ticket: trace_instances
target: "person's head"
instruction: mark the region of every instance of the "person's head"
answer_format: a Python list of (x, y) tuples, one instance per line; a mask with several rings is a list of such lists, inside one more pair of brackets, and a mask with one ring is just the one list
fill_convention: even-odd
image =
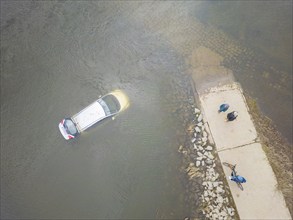
[(236, 111), (235, 110), (233, 114), (236, 118), (238, 116), (238, 112)]

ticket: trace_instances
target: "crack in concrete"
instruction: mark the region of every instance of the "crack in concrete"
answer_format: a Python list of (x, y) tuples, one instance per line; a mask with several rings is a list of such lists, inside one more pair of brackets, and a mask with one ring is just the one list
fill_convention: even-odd
[(216, 151), (217, 153), (229, 150), (231, 150), (244, 147), (247, 146), (248, 146), (255, 143), (260, 143), (259, 138), (255, 138), (252, 142), (237, 146), (223, 149), (220, 149)]

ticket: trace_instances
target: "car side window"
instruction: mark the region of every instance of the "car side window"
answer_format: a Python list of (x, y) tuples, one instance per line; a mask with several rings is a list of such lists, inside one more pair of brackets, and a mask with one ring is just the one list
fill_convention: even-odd
[(107, 105), (104, 100), (102, 100), (102, 99), (97, 101), (100, 103), (104, 110), (106, 114), (106, 115), (110, 115), (111, 113)]

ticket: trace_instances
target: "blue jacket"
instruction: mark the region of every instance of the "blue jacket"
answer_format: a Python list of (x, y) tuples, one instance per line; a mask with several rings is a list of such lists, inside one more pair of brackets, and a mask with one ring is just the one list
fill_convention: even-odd
[(243, 177), (238, 175), (234, 176), (231, 176), (231, 180), (239, 183), (245, 183), (246, 181), (247, 180)]

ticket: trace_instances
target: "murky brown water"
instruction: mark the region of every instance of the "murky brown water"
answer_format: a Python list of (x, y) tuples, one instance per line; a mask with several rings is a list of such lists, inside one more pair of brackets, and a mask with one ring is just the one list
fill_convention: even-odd
[[(227, 26), (223, 12), (227, 7), (200, 2), (164, 2), (44, 1), (1, 1), (1, 217), (6, 218), (144, 218), (182, 218), (189, 215), (189, 208), (183, 197), (184, 187), (181, 183), (179, 172), (180, 160), (177, 154), (178, 142), (177, 134), (183, 129), (181, 117), (176, 115), (176, 109), (190, 104), (185, 96), (179, 98), (178, 94), (187, 91), (186, 77), (189, 69), (186, 60), (198, 46), (206, 46), (224, 56), (224, 61), (235, 73), (243, 87), (251, 93), (288, 139), (291, 137), (292, 125), (288, 118), (292, 118), (292, 87), (288, 83), (292, 82), (290, 54), (280, 39), (275, 36), (245, 34), (251, 26), (242, 19), (237, 22), (246, 25), (239, 36), (232, 33), (238, 26)], [(101, 95), (115, 89), (122, 89), (129, 97), (131, 106), (114, 121), (107, 121), (90, 129), (75, 141), (67, 143), (60, 135), (57, 126), (61, 118), (73, 115)], [(285, 23), (278, 30), (280, 37), (292, 34), (290, 14), (287, 9), (288, 2), (284, 1), (271, 6), (266, 4), (264, 8), (256, 8), (255, 16), (271, 10), (277, 16), (265, 19), (254, 28), (260, 31), (276, 31), (275, 26), (266, 26), (277, 19)], [(243, 10), (239, 1), (229, 13), (237, 17), (236, 9)], [(256, 6), (252, 3), (245, 7), (247, 14)], [(264, 45), (257, 48), (252, 44), (253, 38), (257, 38), (258, 45)], [(282, 107), (278, 108), (271, 101), (272, 97)], [(275, 46), (266, 50), (266, 44)], [(244, 46), (236, 40), (246, 41)], [(265, 79), (260, 85), (258, 79)], [(250, 55), (259, 59), (249, 59)], [(227, 31), (228, 36), (220, 30)], [(272, 55), (278, 49), (279, 53)]]

